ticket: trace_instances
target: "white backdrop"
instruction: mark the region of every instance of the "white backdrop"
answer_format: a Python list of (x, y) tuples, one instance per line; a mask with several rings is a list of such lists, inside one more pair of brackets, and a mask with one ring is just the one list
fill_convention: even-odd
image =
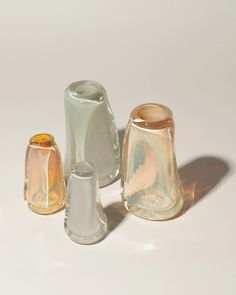
[[(236, 151), (235, 129), (236, 125), (236, 93), (235, 89), (236, 75), (236, 2), (228, 0), (171, 0), (129, 0), (111, 1), (0, 0), (0, 73), (1, 81), (0, 104), (0, 126), (1, 130), (0, 161), (1, 196), (0, 211), (0, 256), (1, 294), (70, 294), (205, 294), (234, 295), (236, 291), (235, 277), (236, 269), (236, 213), (236, 177), (235, 173)], [(75, 244), (65, 235), (63, 227), (64, 211), (52, 216), (40, 216), (31, 212), (23, 202), (24, 154), (29, 139), (34, 133), (47, 132), (53, 134), (63, 155), (65, 144), (63, 93), (65, 87), (71, 82), (86, 79), (96, 80), (105, 87), (120, 130), (124, 129), (133, 106), (147, 102), (158, 102), (169, 106), (173, 111), (176, 124), (176, 151), (182, 179), (187, 181), (187, 189), (196, 188), (195, 204), (179, 218), (165, 222), (149, 222), (127, 214), (120, 204), (119, 182), (102, 190), (101, 197), (110, 222), (111, 233), (102, 243), (88, 247)]]

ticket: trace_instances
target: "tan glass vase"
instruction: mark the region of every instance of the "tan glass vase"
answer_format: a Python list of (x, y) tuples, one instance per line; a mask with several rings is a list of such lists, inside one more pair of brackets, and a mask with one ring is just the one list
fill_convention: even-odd
[(130, 120), (126, 129), (123, 147), (123, 153), (121, 173), (122, 193), (122, 197), (126, 208), (133, 214), (146, 219), (155, 220), (162, 220), (169, 219), (176, 215), (182, 207), (183, 203), (183, 192), (177, 168), (174, 147), (174, 122), (172, 116), (172, 112), (165, 106), (158, 104), (151, 103), (136, 107), (131, 113)]
[(64, 180), (60, 154), (53, 137), (48, 134), (38, 134), (31, 138), (26, 152), (25, 167), (25, 184), (24, 193), (25, 199), (30, 209), (35, 212), (41, 214), (51, 214), (61, 210), (65, 207), (65, 195)]

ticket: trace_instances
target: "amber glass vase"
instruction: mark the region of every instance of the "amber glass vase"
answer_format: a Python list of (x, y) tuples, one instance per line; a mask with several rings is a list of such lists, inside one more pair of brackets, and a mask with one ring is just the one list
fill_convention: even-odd
[(38, 134), (31, 138), (26, 152), (25, 167), (25, 182), (24, 193), (25, 199), (30, 209), (35, 212), (41, 214), (51, 214), (61, 210), (65, 207), (65, 195), (64, 180), (60, 154), (53, 137), (48, 134)]
[(158, 104), (151, 103), (136, 107), (131, 113), (130, 120), (126, 129), (123, 147), (123, 153), (121, 173), (122, 191), (122, 195), (125, 206), (131, 213), (143, 218), (153, 220), (163, 220), (171, 218), (179, 212), (183, 204), (182, 193), (182, 187), (178, 173), (176, 162), (174, 147), (174, 123), (171, 111), (165, 106)]

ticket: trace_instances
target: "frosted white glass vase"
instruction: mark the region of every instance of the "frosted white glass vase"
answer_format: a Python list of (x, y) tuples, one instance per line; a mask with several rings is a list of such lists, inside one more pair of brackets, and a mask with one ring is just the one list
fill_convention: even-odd
[(64, 226), (65, 226), (65, 230), (68, 235), (74, 242), (82, 244), (93, 244), (98, 242), (105, 238), (108, 233), (107, 219), (104, 211), (102, 207), (99, 195), (98, 185), (96, 172), (93, 164), (88, 162), (80, 162), (74, 164), (69, 178), (68, 177), (67, 194), (68, 198), (65, 215), (66, 215)]

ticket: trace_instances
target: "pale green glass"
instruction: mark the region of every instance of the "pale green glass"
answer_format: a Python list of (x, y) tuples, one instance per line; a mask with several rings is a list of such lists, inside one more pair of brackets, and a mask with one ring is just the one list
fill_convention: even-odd
[(177, 168), (174, 147), (174, 122), (172, 117), (172, 113), (166, 106), (155, 104), (144, 104), (136, 108), (132, 111), (125, 135), (123, 147), (122, 166), (121, 171), (122, 197), (126, 208), (132, 213), (143, 218), (153, 220), (162, 220), (171, 218), (177, 214), (181, 209), (183, 204), (183, 192)]
[(70, 84), (65, 91), (64, 101), (65, 103), (66, 130), (66, 143), (65, 166), (64, 164), (66, 180), (69, 177), (72, 165), (77, 162), (84, 161), (88, 161), (93, 163), (97, 172), (99, 180), (99, 186), (102, 187), (107, 185), (113, 181), (117, 176), (119, 172), (120, 162), (120, 155), (118, 135), (116, 124), (111, 108), (108, 101), (105, 89), (98, 83), (93, 81), (92, 81), (81, 81)]

